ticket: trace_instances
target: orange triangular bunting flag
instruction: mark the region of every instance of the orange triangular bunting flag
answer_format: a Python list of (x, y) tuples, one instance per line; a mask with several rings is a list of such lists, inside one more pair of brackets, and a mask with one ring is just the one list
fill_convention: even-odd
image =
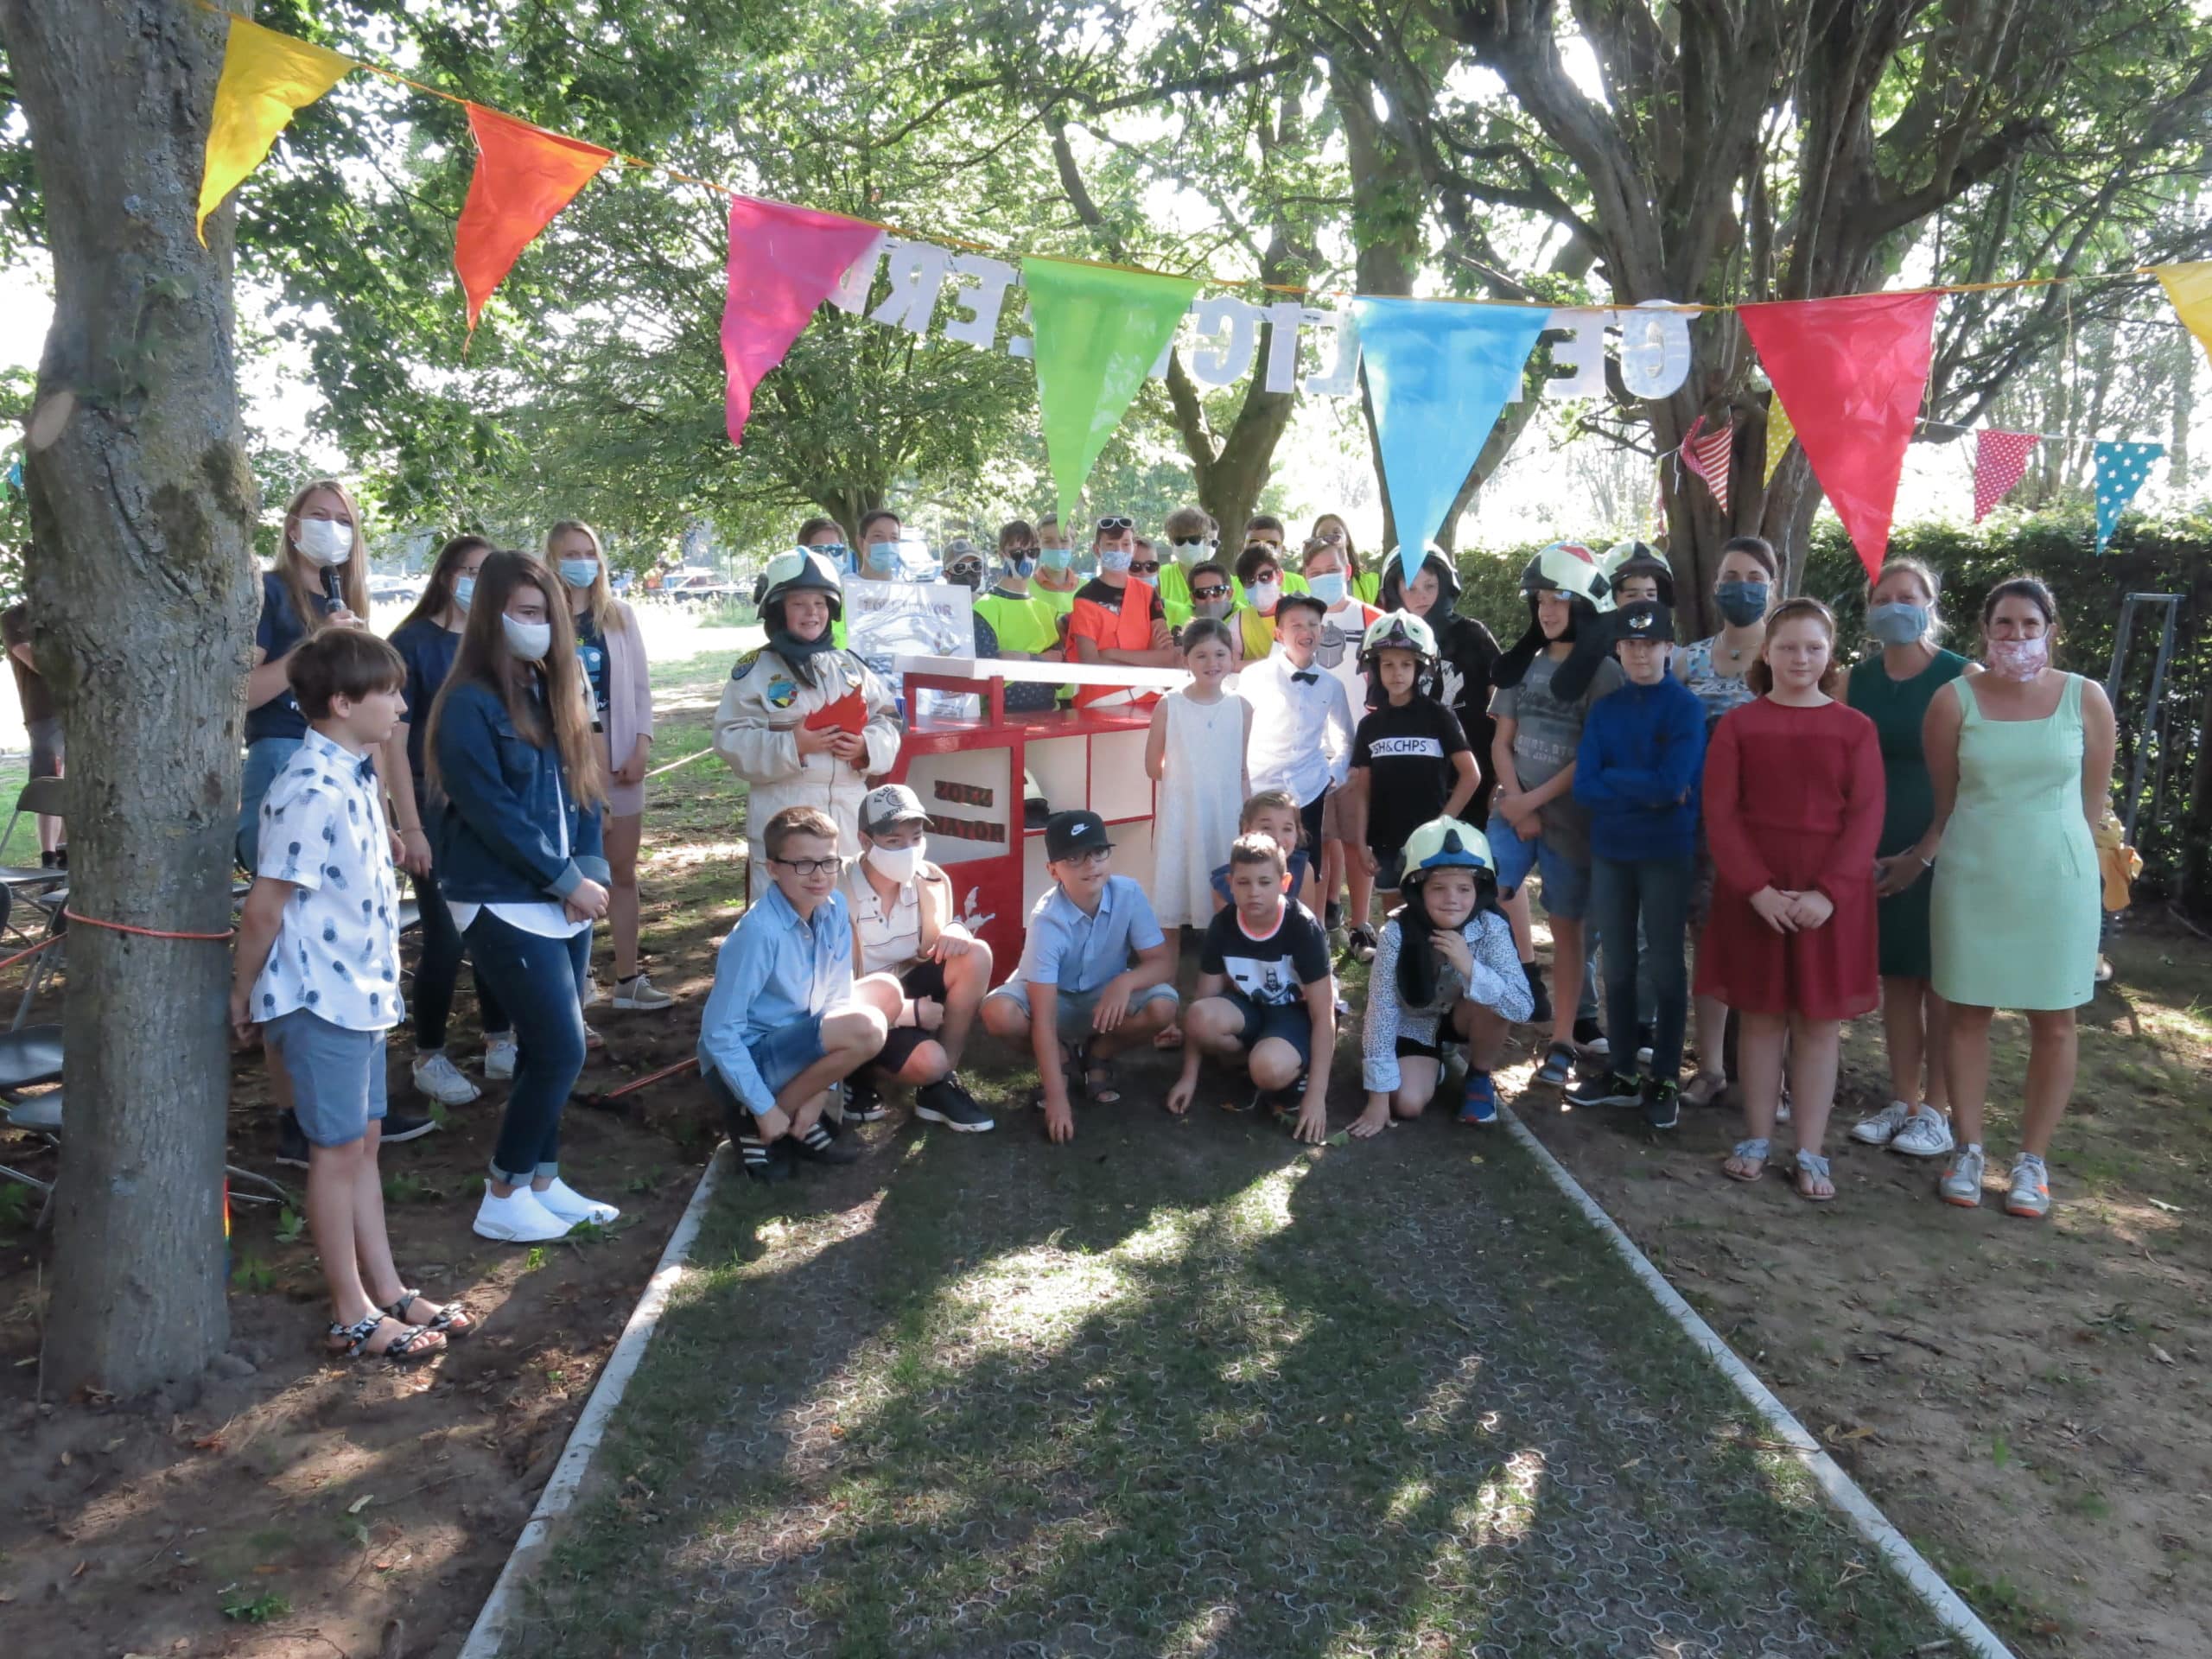
[(864, 730), (867, 721), (866, 702), (856, 687), (839, 698), (820, 708), (806, 717), (803, 723), (809, 729), (837, 729), (855, 734)]
[(467, 296), (469, 329), (473, 332), (485, 304), (521, 252), (615, 153), (542, 129), (473, 103), (466, 106), (480, 154), (456, 232), (454, 265)]

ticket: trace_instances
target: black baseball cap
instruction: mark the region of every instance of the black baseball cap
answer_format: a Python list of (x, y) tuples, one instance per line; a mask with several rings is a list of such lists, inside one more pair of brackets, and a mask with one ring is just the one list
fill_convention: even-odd
[(1326, 617), (1328, 605), (1317, 595), (1308, 591), (1293, 591), (1282, 594), (1278, 600), (1274, 614), (1279, 618), (1284, 610), (1294, 607), (1309, 607), (1317, 616)]
[(1644, 640), (1673, 643), (1676, 639), (1671, 610), (1662, 602), (1641, 600), (1622, 607), (1617, 611), (1615, 636), (1616, 641)]
[(1086, 810), (1068, 810), (1053, 814), (1046, 824), (1046, 847), (1048, 861), (1058, 861), (1084, 853), (1109, 849), (1114, 845), (1108, 835), (1106, 824), (1097, 814)]

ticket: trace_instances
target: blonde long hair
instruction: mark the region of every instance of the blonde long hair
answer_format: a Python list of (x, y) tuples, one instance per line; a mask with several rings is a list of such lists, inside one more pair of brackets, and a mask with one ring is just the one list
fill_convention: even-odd
[(310, 638), (324, 626), (321, 617), (313, 606), (312, 598), (324, 596), (322, 569), (299, 550), (296, 541), (299, 516), (308, 499), (320, 491), (335, 494), (351, 518), (353, 535), (352, 552), (340, 571), (340, 600), (348, 611), (365, 622), (369, 615), (367, 555), (359, 507), (341, 481), (324, 477), (309, 481), (296, 493), (288, 506), (281, 529), (279, 548), (273, 569), (282, 582), (296, 617)]
[[(586, 521), (566, 519), (555, 523), (547, 532), (544, 546), (544, 561), (558, 575), (557, 563), (552, 552), (555, 539), (569, 532), (581, 533), (590, 541), (598, 568), (585, 607), (601, 638), (626, 626), (624, 611), (612, 590), (604, 543), (598, 531)], [(560, 584), (563, 594), (563, 609), (569, 610), (568, 594), (573, 592), (563, 581)]]

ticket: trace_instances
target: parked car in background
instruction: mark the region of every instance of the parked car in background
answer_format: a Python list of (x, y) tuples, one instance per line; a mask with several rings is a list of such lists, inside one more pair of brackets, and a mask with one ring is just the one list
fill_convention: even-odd
[(689, 571), (676, 581), (664, 587), (662, 595), (684, 604), (710, 603), (728, 598), (747, 596), (747, 590), (709, 572)]
[(423, 585), (421, 579), (403, 575), (372, 575), (368, 583), (369, 596), (373, 603), (412, 604), (420, 595)]

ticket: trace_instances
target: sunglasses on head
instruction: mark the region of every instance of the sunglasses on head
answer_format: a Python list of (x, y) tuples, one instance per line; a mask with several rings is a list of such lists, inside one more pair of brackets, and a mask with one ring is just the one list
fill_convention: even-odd
[(1116, 532), (1134, 529), (1135, 521), (1132, 518), (1122, 516), (1101, 517), (1096, 522), (1096, 530), (1104, 532)]
[(1345, 534), (1341, 528), (1320, 531), (1315, 539), (1332, 544), (1340, 544), (1344, 541)]

